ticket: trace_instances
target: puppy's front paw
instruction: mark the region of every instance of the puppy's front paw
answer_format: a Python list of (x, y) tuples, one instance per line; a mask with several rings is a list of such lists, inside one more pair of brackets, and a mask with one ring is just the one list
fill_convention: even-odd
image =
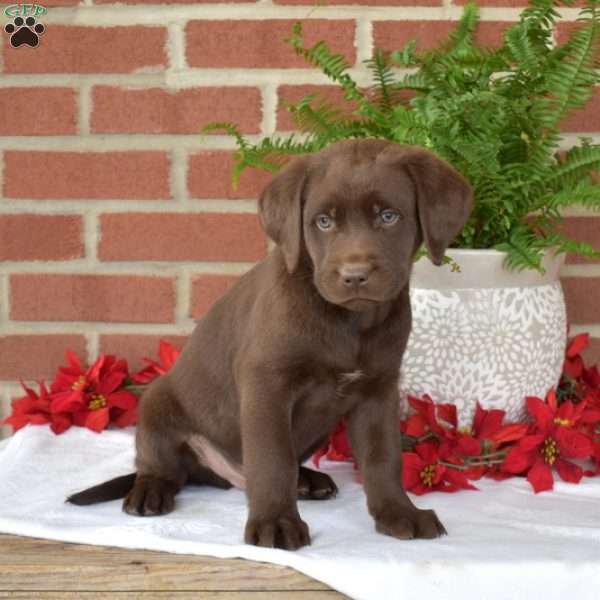
[(178, 490), (175, 484), (169, 481), (152, 477), (138, 477), (135, 482), (134, 486), (125, 499), (123, 505), (123, 510), (130, 515), (139, 516), (152, 516), (164, 514), (171, 512), (174, 508), (175, 502), (175, 496)]
[(250, 518), (246, 524), (245, 533), (245, 542), (249, 544), (265, 547), (273, 547), (288, 550), (295, 550), (303, 546), (310, 544), (309, 530), (305, 522), (301, 520), (299, 516), (281, 516), (276, 518), (258, 519)]
[(432, 539), (448, 534), (433, 510), (422, 510), (399, 507), (397, 508), (385, 511), (375, 519), (376, 526), (376, 530), (381, 533), (395, 537), (399, 539), (411, 539), (415, 538)]

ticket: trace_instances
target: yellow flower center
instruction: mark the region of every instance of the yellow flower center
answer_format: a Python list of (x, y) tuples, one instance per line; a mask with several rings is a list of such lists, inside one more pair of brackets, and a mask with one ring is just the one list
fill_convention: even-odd
[(571, 426), (571, 421), (567, 419), (562, 419), (558, 417), (557, 416), (554, 420), (554, 424), (562, 426)]
[(458, 430), (461, 433), (468, 434), (466, 435), (471, 435), (473, 432), (471, 426), (465, 426), (463, 427), (459, 427)]
[(435, 465), (427, 465), (420, 473), (420, 477), (424, 485), (428, 487), (432, 487), (435, 476)]
[(85, 387), (86, 381), (86, 379), (84, 375), (82, 375), (72, 384), (71, 388), (76, 391), (81, 389)]
[(554, 439), (550, 438), (546, 438), (543, 445), (542, 454), (546, 463), (550, 465), (553, 465), (559, 453), (557, 445)]
[(89, 401), (88, 406), (90, 410), (94, 410), (99, 409), (105, 407), (107, 403), (105, 397), (102, 395), (98, 394), (92, 396), (91, 400)]

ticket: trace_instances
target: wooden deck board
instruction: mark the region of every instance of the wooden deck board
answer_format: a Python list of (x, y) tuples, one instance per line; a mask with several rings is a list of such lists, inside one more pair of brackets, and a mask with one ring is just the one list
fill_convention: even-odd
[(264, 598), (268, 600), (340, 600), (347, 597), (288, 567), (238, 559), (220, 559), (208, 557), (75, 544), (5, 535), (0, 535), (0, 599), (23, 600), (46, 600), (69, 599), (95, 600), (107, 597), (123, 600), (167, 600), (171, 598), (178, 600), (221, 600), (228, 598), (243, 600)]

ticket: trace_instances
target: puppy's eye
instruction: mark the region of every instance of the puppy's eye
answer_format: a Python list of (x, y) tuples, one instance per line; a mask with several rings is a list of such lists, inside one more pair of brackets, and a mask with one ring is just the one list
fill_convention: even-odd
[(379, 215), (379, 217), (383, 224), (387, 225), (391, 225), (397, 222), (400, 217), (399, 213), (391, 209), (387, 209), (382, 211)]
[(334, 223), (333, 218), (326, 214), (321, 214), (316, 217), (315, 221), (319, 229), (324, 231), (329, 230), (333, 227)]

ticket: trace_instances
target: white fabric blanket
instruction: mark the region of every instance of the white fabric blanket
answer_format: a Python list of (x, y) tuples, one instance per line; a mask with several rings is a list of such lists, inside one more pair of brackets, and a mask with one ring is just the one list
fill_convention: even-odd
[(324, 469), (333, 474), (341, 492), (335, 500), (300, 502), (300, 512), (311, 529), (312, 545), (295, 552), (253, 547), (241, 543), (246, 514), (245, 497), (241, 491), (188, 487), (178, 497), (175, 513), (155, 518), (138, 518), (122, 513), (120, 500), (89, 507), (76, 507), (63, 502), (69, 493), (133, 470), (133, 431), (107, 431), (99, 435), (76, 427), (57, 437), (45, 426), (28, 426), (0, 445), (0, 532), (74, 542), (223, 557), (238, 557), (288, 565), (354, 598), (369, 600), (477, 599), (544, 600), (571, 598), (582, 600), (600, 598), (600, 478), (586, 479), (579, 486), (557, 483), (554, 492), (533, 495), (526, 480), (519, 478), (500, 483), (489, 481), (478, 482), (481, 491), (464, 491), (454, 494), (435, 494), (415, 499), (421, 508), (435, 508), (450, 534), (438, 540), (399, 541), (377, 534), (366, 510), (363, 488), (354, 482), (351, 465), (325, 462)]

